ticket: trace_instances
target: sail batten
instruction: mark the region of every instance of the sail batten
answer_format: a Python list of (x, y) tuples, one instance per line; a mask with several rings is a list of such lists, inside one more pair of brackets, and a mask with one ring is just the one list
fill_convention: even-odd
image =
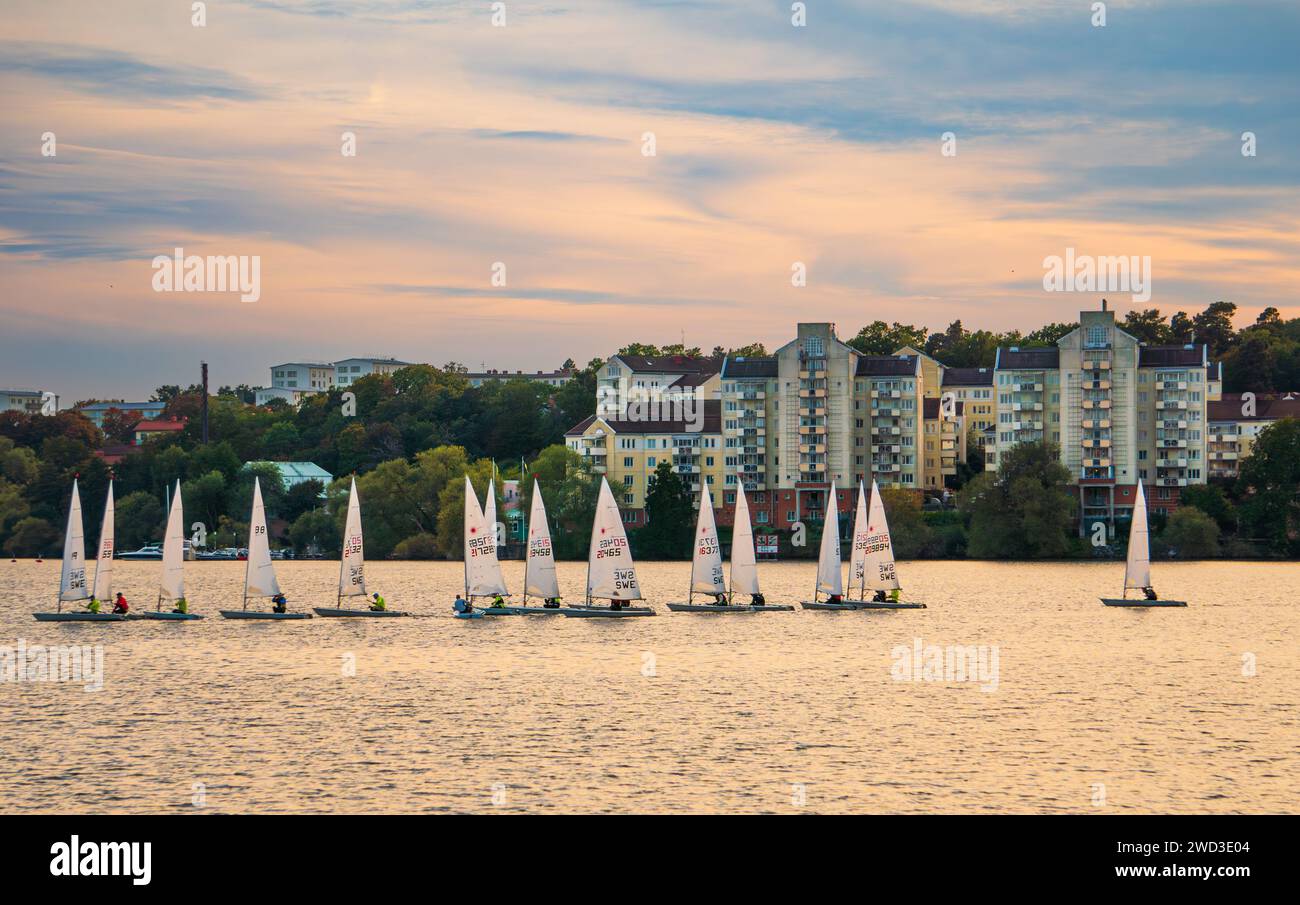
[(114, 549), (114, 505), (113, 482), (110, 481), (102, 520), (92, 595), (96, 599), (103, 601), (110, 599), (111, 593), (112, 572)]
[(843, 596), (843, 586), (840, 539), (838, 519), (838, 501), (834, 483), (832, 480), (830, 488), (819, 554), (816, 591), (829, 595)]
[(706, 481), (702, 486), (692, 558), (691, 580), (690, 593), (721, 594), (726, 593), (721, 553), (711, 495)]
[(1137, 494), (1131, 523), (1125, 574), (1124, 591), (1151, 587), (1151, 579), (1149, 553), (1149, 538), (1148, 517), (1144, 491), (1141, 482), (1138, 482)]
[(640, 589), (620, 513), (606, 479), (602, 476), (589, 550), (587, 597), (625, 601), (643, 599)]
[(539, 483), (535, 479), (530, 510), (528, 530), (528, 547), (525, 565), (525, 580), (524, 595), (546, 599), (560, 597), (554, 555), (547, 517)]
[(253, 506), (249, 529), (249, 541), (246, 571), (245, 597), (269, 597), (279, 595), (281, 591), (274, 569), (270, 553), (264, 504), (260, 486), (260, 479), (255, 478)]
[(61, 572), (59, 601), (74, 601), (87, 599), (90, 593), (86, 580), (86, 571), (84, 559), (84, 530), (78, 484), (75, 478), (73, 487), (66, 530)]
[(160, 591), (160, 600), (179, 600), (185, 596), (183, 572), (184, 552), (184, 521), (180, 482), (178, 479), (170, 508), (165, 530)]
[[(498, 559), (494, 525), (489, 525), (467, 474), (465, 480), (464, 525), (464, 550), (466, 594), (472, 597), (499, 595), (508, 595)], [(489, 486), (489, 506), (494, 513), (496, 507), (491, 502), (493, 489)]]
[(753, 532), (745, 491), (741, 486), (737, 491), (737, 500), (734, 520), (731, 556), (731, 592), (752, 595), (760, 593), (758, 580)]
[(355, 478), (351, 482), (341, 556), (339, 584), (339, 597), (367, 596), (364, 573), (364, 545), (360, 510)]

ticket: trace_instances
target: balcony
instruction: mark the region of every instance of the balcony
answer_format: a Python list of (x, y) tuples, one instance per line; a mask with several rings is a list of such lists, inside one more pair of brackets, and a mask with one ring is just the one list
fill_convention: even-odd
[(891, 473), (900, 472), (901, 466), (895, 463), (877, 463), (872, 461), (872, 472)]
[(821, 425), (811, 426), (804, 425), (799, 428), (799, 432), (801, 436), (824, 436), (827, 432), (827, 428)]
[(759, 390), (746, 390), (737, 394), (737, 399), (745, 401), (760, 401), (765, 399), (765, 391)]
[(1113, 405), (1110, 399), (1084, 399), (1082, 402), (1083, 409), (1091, 411), (1099, 410), (1104, 411), (1109, 411)]
[(824, 388), (816, 388), (808, 389), (799, 389), (799, 397), (802, 399), (821, 399), (826, 397), (828, 391)]
[(1159, 439), (1156, 445), (1160, 448), (1181, 448), (1189, 446), (1186, 438)]
[(1164, 458), (1158, 459), (1156, 464), (1158, 468), (1183, 468), (1187, 467), (1188, 459), (1184, 457), (1176, 458)]
[(897, 444), (873, 444), (869, 447), (872, 453), (884, 453), (897, 454), (901, 452), (901, 445)]
[(1214, 451), (1209, 454), (1209, 459), (1216, 461), (1234, 461), (1238, 459), (1239, 453), (1232, 451)]
[(1111, 370), (1111, 361), (1109, 355), (1103, 356), (1094, 355), (1090, 357), (1086, 352), (1084, 358), (1082, 365), (1084, 370)]
[(1082, 388), (1086, 390), (1102, 390), (1107, 391), (1111, 389), (1111, 380), (1092, 380), (1082, 382)]
[(1157, 486), (1166, 487), (1183, 487), (1188, 486), (1188, 480), (1185, 478), (1157, 478), (1155, 482)]
[(872, 417), (880, 417), (895, 418), (900, 417), (902, 413), (900, 408), (891, 407), (889, 408), (873, 408), (871, 411)]
[(1011, 409), (1016, 412), (1025, 411), (1042, 411), (1044, 407), (1042, 402), (1023, 403), (1017, 402), (1011, 404)]
[(826, 379), (827, 373), (825, 369), (817, 368), (819, 369), (801, 369), (799, 372), (799, 378), (802, 380), (817, 379)]
[(804, 454), (815, 453), (825, 453), (828, 446), (824, 443), (803, 443), (799, 445), (799, 452)]
[(1087, 430), (1102, 429), (1110, 429), (1112, 425), (1111, 419), (1086, 419), (1082, 421), (1082, 427)]
[(1031, 421), (1018, 421), (1012, 422), (1012, 429), (1018, 431), (1041, 431), (1043, 427), (1043, 421), (1029, 420)]
[(802, 417), (825, 417), (826, 411), (824, 406), (817, 406), (801, 405), (799, 409), (799, 415)]
[(873, 425), (871, 429), (871, 434), (900, 435), (901, 433), (901, 428), (896, 426), (877, 425)]
[(1094, 439), (1090, 438), (1082, 440), (1081, 446), (1086, 449), (1109, 449), (1113, 442), (1109, 439)]
[(901, 399), (901, 391), (897, 390), (872, 390), (870, 394), (870, 398), (875, 399)]
[(1086, 458), (1081, 461), (1084, 468), (1108, 468), (1112, 462), (1109, 458)]
[(1164, 391), (1177, 390), (1187, 390), (1189, 384), (1185, 381), (1164, 381), (1158, 381), (1155, 389)]
[(1019, 383), (1014, 385), (1014, 390), (1021, 392), (1042, 392), (1044, 388), (1044, 384), (1040, 383)]
[(1156, 402), (1156, 410), (1185, 410), (1188, 406), (1186, 401), (1182, 400), (1161, 400)]
[(1186, 429), (1189, 423), (1185, 420), (1166, 420), (1161, 422), (1160, 427), (1165, 430), (1177, 430)]

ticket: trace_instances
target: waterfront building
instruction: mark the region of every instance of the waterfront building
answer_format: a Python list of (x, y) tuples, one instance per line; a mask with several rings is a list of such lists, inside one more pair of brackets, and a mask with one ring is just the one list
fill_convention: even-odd
[(1207, 462), (1209, 478), (1227, 481), (1235, 480), (1238, 476), (1241, 461), (1250, 455), (1256, 439), (1262, 430), (1283, 417), (1300, 418), (1300, 398), (1295, 394), (1250, 396), (1239, 394), (1222, 394), (1221, 398), (1208, 404)]
[(82, 413), (98, 427), (102, 429), (104, 416), (111, 410), (115, 410), (132, 415), (141, 420), (151, 420), (160, 418), (167, 404), (161, 401), (137, 402), (118, 402), (98, 402), (79, 406), (75, 409)]
[(560, 369), (549, 371), (540, 370), (528, 372), (520, 370), (513, 371), (490, 369), (485, 371), (475, 372), (469, 372), (464, 375), (472, 387), (479, 387), (492, 382), (501, 382), (511, 380), (526, 380), (532, 382), (541, 382), (553, 387), (560, 387), (573, 378), (574, 371), (570, 369)]
[(363, 377), (374, 374), (387, 375), (410, 365), (410, 363), (393, 358), (350, 358), (334, 362), (334, 387), (346, 387)]
[[(0, 412), (15, 411), (23, 412), (27, 414), (41, 414), (45, 395), (42, 390), (14, 388), (16, 389), (0, 389)], [(53, 396), (55, 411), (58, 407), (58, 396)]]

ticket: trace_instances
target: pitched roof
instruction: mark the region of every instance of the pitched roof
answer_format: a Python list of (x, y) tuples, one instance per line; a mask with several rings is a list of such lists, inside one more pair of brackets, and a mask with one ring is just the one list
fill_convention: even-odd
[[(682, 420), (624, 420), (609, 418), (598, 419), (608, 425), (612, 433), (621, 434), (706, 433), (719, 433), (721, 429), (721, 400), (704, 400), (702, 429), (698, 431), (693, 430), (693, 423)], [(566, 432), (565, 436), (581, 436), (597, 419), (594, 415), (586, 418)]]
[(1059, 346), (1024, 348), (1013, 346), (1011, 347), (998, 347), (995, 368), (999, 370), (1013, 369), (1018, 370), (1041, 370), (1059, 368)]
[(920, 373), (920, 365), (919, 358), (913, 355), (895, 356), (861, 355), (857, 359), (856, 376), (914, 376)]
[(1191, 343), (1184, 345), (1171, 345), (1141, 346), (1139, 354), (1139, 367), (1195, 366), (1208, 364), (1208, 351), (1204, 344)]
[[(927, 420), (934, 420), (939, 418), (940, 412), (940, 408), (942, 400), (938, 398), (928, 397), (923, 399), (923, 418)], [(964, 415), (964, 401), (955, 401), (955, 411), (957, 415)]]
[(700, 373), (710, 375), (718, 373), (722, 364), (721, 359), (702, 357), (697, 358), (679, 355), (644, 356), (642, 355), (618, 355), (617, 357), (627, 365), (633, 372), (646, 373)]
[(993, 382), (994, 368), (950, 368), (944, 367), (941, 382), (943, 386), (991, 386)]
[(141, 420), (132, 428), (136, 432), (155, 432), (178, 431), (183, 430), (186, 425), (185, 420), (168, 419), (170, 420)]
[(1207, 402), (1207, 421), (1214, 422), (1256, 421), (1271, 421), (1289, 417), (1300, 417), (1300, 397), (1257, 396), (1254, 403), (1254, 414), (1248, 416), (1243, 413), (1245, 407), (1240, 394), (1225, 394), (1221, 400), (1215, 400)]
[(775, 378), (779, 376), (778, 358), (772, 357), (752, 357), (741, 356), (737, 357), (729, 357), (725, 360), (722, 371), (723, 379), (766, 378)]

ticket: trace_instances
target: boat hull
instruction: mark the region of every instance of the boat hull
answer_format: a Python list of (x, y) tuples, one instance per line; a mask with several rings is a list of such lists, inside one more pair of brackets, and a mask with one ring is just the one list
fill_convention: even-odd
[(667, 606), (670, 611), (677, 612), (704, 613), (750, 613), (755, 612), (754, 607), (747, 605), (721, 605), (673, 603), (668, 603)]
[(859, 609), (855, 603), (846, 602), (842, 603), (830, 603), (807, 601), (800, 601), (800, 605), (803, 609), (814, 610), (849, 611)]
[(315, 614), (324, 617), (361, 617), (365, 618), (372, 617), (402, 617), (411, 615), (404, 611), (332, 608), (322, 607), (316, 607), (312, 609)]
[(313, 618), (311, 613), (294, 612), (290, 613), (278, 613), (262, 611), (228, 611), (219, 611), (221, 616), (228, 619), (288, 620), (309, 619)]
[(139, 614), (137, 618), (148, 620), (173, 621), (190, 621), (203, 619), (204, 615), (198, 614), (151, 611), (145, 611)]
[(927, 608), (926, 604), (921, 603), (860, 601), (854, 605), (858, 609), (922, 609)]
[(483, 608), (482, 612), (489, 616), (497, 616), (520, 615), (524, 616), (539, 615), (562, 615), (562, 608), (552, 608), (521, 606), (508, 606), (506, 607), (493, 607)]
[(1186, 601), (1169, 600), (1152, 600), (1101, 598), (1101, 601), (1105, 606), (1139, 608), (1166, 607), (1187, 607)]
[(482, 611), (472, 611), (474, 612), (462, 613), (455, 613), (453, 618), (460, 619), (480, 619), (485, 617)]
[(794, 605), (749, 605), (754, 612), (791, 612), (795, 610)]
[(127, 617), (123, 614), (99, 613), (56, 613), (32, 613), (33, 617), (38, 621), (47, 622), (119, 622), (126, 621)]
[(654, 616), (656, 611), (647, 607), (632, 607), (616, 610), (606, 607), (569, 607), (559, 610), (564, 616), (572, 618), (624, 618)]

